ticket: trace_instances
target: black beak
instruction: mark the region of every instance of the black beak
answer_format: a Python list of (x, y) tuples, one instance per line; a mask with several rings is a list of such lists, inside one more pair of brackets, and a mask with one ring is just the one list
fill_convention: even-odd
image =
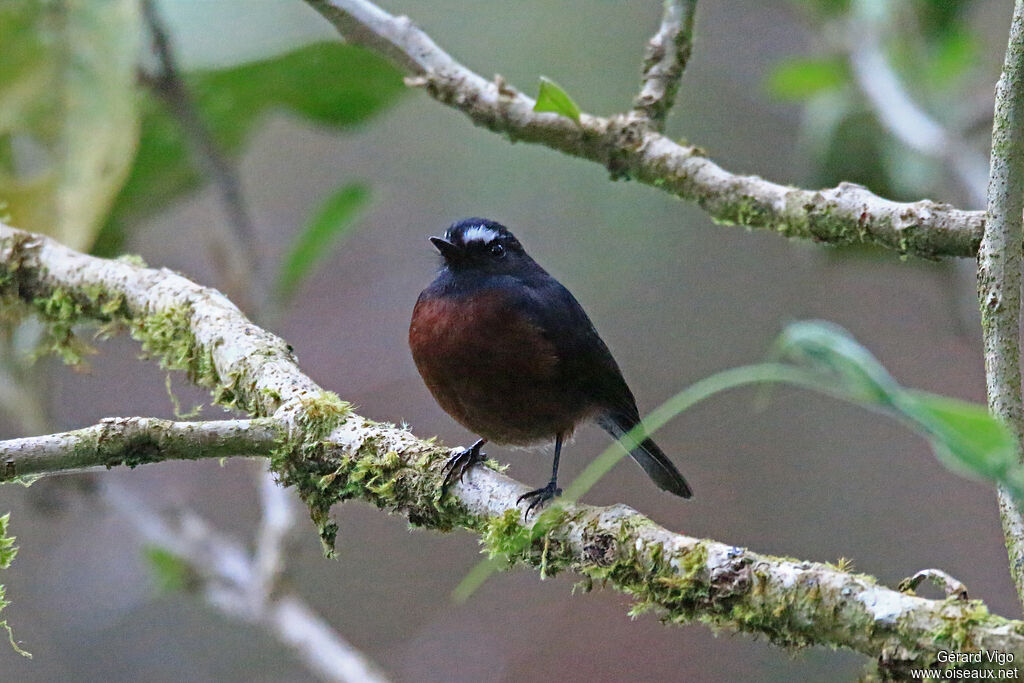
[(462, 255), (462, 249), (441, 237), (429, 237), (430, 242), (434, 245), (446, 261), (458, 260)]

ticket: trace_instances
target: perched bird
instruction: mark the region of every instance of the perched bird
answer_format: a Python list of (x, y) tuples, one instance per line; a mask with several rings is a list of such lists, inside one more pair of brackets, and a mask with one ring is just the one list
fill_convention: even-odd
[[(410, 348), (418, 370), (439, 405), (460, 424), (481, 437), (472, 446), (455, 454), (448, 463), (443, 490), (483, 458), (483, 443), (525, 445), (554, 440), (553, 474), (548, 484), (519, 497), (530, 502), (526, 514), (562, 492), (556, 485), (561, 446), (581, 421), (592, 419), (617, 439), (641, 422), (635, 400), (608, 348), (574, 296), (526, 253), (517, 239), (505, 226), (487, 219), (471, 218), (455, 222), (442, 237), (429, 238), (444, 260), (435, 280), (421, 293), (413, 311), (409, 334)], [(632, 442), (630, 454), (660, 488), (688, 499), (693, 494), (675, 466), (649, 437)]]

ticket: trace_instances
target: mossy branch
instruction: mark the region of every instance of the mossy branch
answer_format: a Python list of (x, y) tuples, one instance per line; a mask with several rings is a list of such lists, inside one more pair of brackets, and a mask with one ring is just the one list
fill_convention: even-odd
[[(186, 371), (196, 383), (211, 389), (217, 402), (252, 414), (244, 435), (227, 425), (242, 426), (246, 421), (200, 422), (191, 435), (203, 447), (189, 452), (167, 434), (189, 434), (188, 424), (125, 417), (75, 433), (81, 443), (92, 443), (90, 461), (75, 447), (35, 461), (33, 472), (63, 468), (58, 462), (137, 465), (175, 457), (218, 457), (245, 448), (247, 454), (269, 454), (280, 482), (296, 486), (328, 544), (336, 530), (328, 515), (332, 504), (357, 498), (408, 518), (411, 524), (444, 531), (459, 527), (479, 533), (490, 552), (539, 569), (547, 576), (567, 569), (582, 576), (586, 588), (604, 584), (634, 597), (636, 611), (655, 609), (671, 624), (698, 621), (722, 628), (764, 635), (786, 647), (818, 644), (849, 648), (877, 659), (892, 674), (935, 663), (939, 650), (998, 651), (1024, 658), (1024, 623), (991, 615), (980, 601), (925, 599), (880, 586), (875, 579), (830, 565), (769, 556), (709, 540), (696, 539), (668, 531), (628, 507), (554, 506), (526, 524), (514, 501), (528, 487), (485, 467), (476, 468), (443, 499), (439, 497), (442, 468), (451, 451), (408, 431), (362, 418), (302, 373), (285, 342), (254, 325), (225, 297), (167, 270), (150, 269), (132, 262), (94, 258), (68, 249), (50, 239), (0, 225), (0, 290), (5, 312), (32, 307), (70, 345), (74, 324), (91, 321), (128, 328), (148, 352), (168, 367)], [(17, 457), (13, 447), (32, 439), (0, 442), (0, 458)], [(112, 446), (120, 439), (124, 448), (106, 451), (95, 437), (106, 429)], [(983, 658), (962, 666), (997, 667)], [(144, 457), (131, 445), (145, 442)]]
[[(577, 121), (557, 114), (534, 112), (535, 101), (497, 77), (491, 82), (456, 61), (406, 17), (391, 15), (367, 0), (305, 0), (318, 11), (348, 40), (383, 54), (409, 73), (407, 84), (423, 88), (432, 98), (465, 114), (476, 124), (514, 140), (535, 143), (606, 166), (613, 178), (631, 178), (698, 204), (715, 222), (773, 231), (786, 236), (834, 244), (872, 244), (927, 258), (975, 256), (984, 227), (984, 212), (963, 210), (929, 200), (906, 203), (881, 198), (864, 187), (850, 183), (816, 191), (777, 184), (756, 176), (733, 174), (712, 161), (701, 148), (670, 139), (651, 126), (648, 115), (634, 111), (605, 118), (584, 113)], [(664, 110), (673, 92), (666, 90), (657, 101)], [(688, 21), (685, 16), (693, 4), (685, 1), (680, 21)], [(686, 37), (685, 23), (676, 36)], [(672, 72), (673, 84), (682, 68)]]
[[(1024, 0), (1016, 0), (1002, 74), (997, 84), (991, 149), (986, 228), (978, 257), (978, 289), (983, 335), (988, 398), (991, 411), (1005, 421), (1024, 445), (1024, 407), (1021, 394), (1020, 343), (1020, 319), (1024, 225), (1022, 214), (1024, 207)], [(1024, 518), (1009, 493), (1001, 488), (998, 493), (1001, 518), (1009, 556), (1011, 573), (1020, 599), (1024, 603)]]

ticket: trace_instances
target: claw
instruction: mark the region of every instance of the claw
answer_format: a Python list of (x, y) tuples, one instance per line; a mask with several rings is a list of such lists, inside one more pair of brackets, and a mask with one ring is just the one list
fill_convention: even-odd
[(552, 481), (544, 487), (530, 491), (518, 497), (516, 503), (517, 505), (524, 500), (531, 500), (525, 512), (524, 517), (528, 517), (535, 508), (539, 509), (548, 501), (562, 494), (562, 489), (558, 488), (555, 481)]
[(442, 468), (445, 473), (441, 488), (442, 496), (446, 494), (449, 488), (456, 478), (461, 482), (466, 472), (476, 464), (485, 460), (487, 455), (480, 450), (485, 440), (481, 439), (468, 448), (459, 451), (452, 455)]

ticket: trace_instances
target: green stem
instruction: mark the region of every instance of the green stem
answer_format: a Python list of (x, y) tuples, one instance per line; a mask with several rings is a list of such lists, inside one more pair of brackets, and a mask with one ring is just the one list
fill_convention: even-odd
[(685, 410), (719, 392), (751, 384), (776, 383), (786, 383), (818, 391), (827, 391), (820, 380), (807, 370), (779, 364), (766, 363), (739, 367), (726, 370), (701, 380), (683, 390), (662, 404), (645, 419), (642, 426), (638, 426), (609, 446), (587, 466), (584, 470), (564, 491), (563, 499), (569, 502), (575, 502), (584, 495), (627, 454), (627, 450), (619, 444), (641, 439), (643, 433), (652, 434)]

